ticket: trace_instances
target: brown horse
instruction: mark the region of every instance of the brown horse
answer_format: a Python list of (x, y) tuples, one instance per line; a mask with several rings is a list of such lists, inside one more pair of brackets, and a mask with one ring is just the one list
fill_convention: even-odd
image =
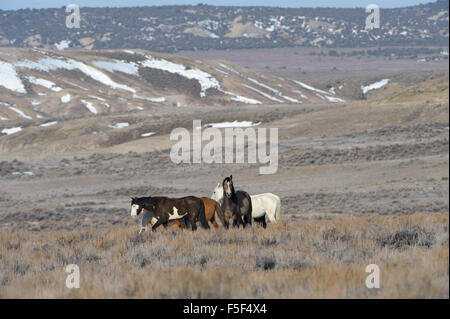
[[(205, 213), (206, 219), (207, 221), (212, 223), (213, 227), (217, 229), (219, 226), (215, 219), (215, 214), (217, 214), (223, 226), (224, 224), (225, 226), (225, 221), (223, 213), (219, 203), (212, 199), (207, 197), (201, 197), (202, 202), (203, 201), (205, 208)], [(172, 225), (176, 225), (179, 227), (185, 227), (188, 222), (185, 218), (182, 223), (180, 220), (175, 220), (172, 224)]]
[(138, 216), (143, 210), (145, 211), (141, 223), (141, 232), (146, 230), (148, 223), (151, 223), (153, 232), (158, 226), (162, 225), (166, 228), (170, 221), (174, 221), (184, 219), (188, 221), (194, 232), (197, 228), (196, 222), (199, 221), (202, 227), (206, 229), (210, 228), (205, 215), (205, 205), (201, 199), (193, 196), (189, 196), (181, 198), (155, 197), (148, 197), (132, 198), (131, 205), (131, 216), (134, 217)]

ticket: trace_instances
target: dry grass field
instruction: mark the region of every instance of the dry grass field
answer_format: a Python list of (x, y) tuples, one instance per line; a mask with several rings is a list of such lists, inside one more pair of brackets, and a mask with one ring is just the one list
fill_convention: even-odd
[[(265, 230), (261, 228), (199, 231), (169, 229), (137, 235), (138, 227), (111, 226), (102, 230), (31, 232), (17, 230), (0, 232), (1, 298), (232, 298), (449, 298), (449, 234), (448, 230), (449, 218), (447, 213), (416, 213), (402, 216), (365, 215), (355, 216), (293, 216), (276, 225), (271, 225)], [(68, 289), (65, 285), (66, 278), (65, 265), (74, 263), (80, 267), (80, 288)], [(365, 267), (373, 262), (380, 267), (380, 289), (367, 289)]]

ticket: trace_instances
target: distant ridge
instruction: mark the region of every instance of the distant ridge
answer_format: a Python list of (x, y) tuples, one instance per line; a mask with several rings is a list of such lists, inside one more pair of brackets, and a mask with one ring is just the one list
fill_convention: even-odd
[(447, 0), (440, 0), (432, 3), (395, 9), (380, 9), (381, 23), (380, 28), (369, 32), (364, 29), (367, 14), (363, 8), (286, 8), (264, 7), (225, 7), (205, 5), (115, 8), (81, 8), (81, 29), (69, 29), (64, 26), (66, 15), (64, 8), (54, 9), (27, 9), (12, 11), (0, 11), (0, 46), (51, 48), (115, 49), (124, 48), (136, 48), (160, 52), (175, 52), (183, 50), (230, 49), (245, 49), (300, 46), (321, 47), (362, 47), (385, 46), (448, 46), (449, 28), (449, 5)]

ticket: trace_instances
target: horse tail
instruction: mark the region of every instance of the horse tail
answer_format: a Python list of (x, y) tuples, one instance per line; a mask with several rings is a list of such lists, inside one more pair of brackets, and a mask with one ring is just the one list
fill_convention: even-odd
[(281, 201), (279, 197), (280, 196), (275, 195), (276, 197), (276, 206), (275, 219), (277, 222), (280, 221), (281, 215), (281, 211), (280, 213), (281, 207)]
[(199, 219), (201, 224), (204, 229), (210, 229), (210, 227), (206, 218), (205, 210), (205, 206), (202, 200), (200, 200), (201, 204), (200, 206)]
[(220, 206), (217, 202), (218, 201), (214, 201), (214, 205), (215, 211), (219, 218), (223, 226), (225, 226), (225, 220), (223, 212)]
[(251, 196), (248, 194), (247, 194), (249, 202), (249, 210), (247, 214), (248, 221), (251, 225), (252, 223), (252, 209), (253, 211)]

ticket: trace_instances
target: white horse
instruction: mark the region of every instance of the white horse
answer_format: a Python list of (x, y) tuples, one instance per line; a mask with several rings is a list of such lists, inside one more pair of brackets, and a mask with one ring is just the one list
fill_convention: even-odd
[[(281, 202), (279, 196), (271, 193), (262, 193), (264, 194), (250, 195), (252, 204), (252, 218), (257, 219), (257, 221), (262, 222), (265, 226), (265, 217), (267, 216), (268, 220), (272, 223), (277, 223), (280, 219)], [(223, 187), (221, 183), (218, 183), (214, 190), (211, 198), (215, 200), (221, 204), (223, 199)]]

